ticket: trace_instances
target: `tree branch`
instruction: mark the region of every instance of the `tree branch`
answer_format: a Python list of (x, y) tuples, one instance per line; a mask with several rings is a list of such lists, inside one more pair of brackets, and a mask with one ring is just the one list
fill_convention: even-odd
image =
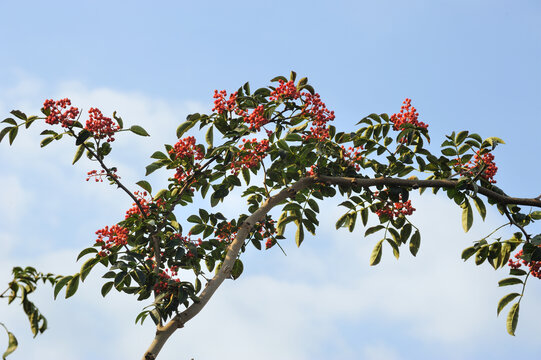
[[(316, 183), (324, 183), (330, 185), (338, 185), (347, 186), (355, 185), (360, 187), (383, 186), (395, 186), (413, 188), (455, 188), (458, 182), (454, 180), (427, 180), (388, 178), (372, 178), (366, 179), (362, 178), (342, 177), (316, 175), (302, 178), (291, 186), (268, 198), (261, 207), (246, 219), (240, 226), (236, 237), (228, 247), (225, 259), (220, 269), (213, 278), (209, 281), (199, 297), (200, 301), (192, 304), (185, 310), (173, 318), (164, 326), (158, 326), (155, 338), (145, 354), (142, 360), (155, 359), (168, 338), (179, 328), (198, 314), (208, 302), (225, 279), (229, 278), (235, 261), (245, 240), (255, 223), (262, 221), (271, 209), (289, 197), (294, 197), (296, 193)], [(537, 199), (517, 198), (507, 196), (485, 188), (479, 187), (477, 192), (501, 204), (508, 204), (527, 205), (541, 208), (541, 200)]]

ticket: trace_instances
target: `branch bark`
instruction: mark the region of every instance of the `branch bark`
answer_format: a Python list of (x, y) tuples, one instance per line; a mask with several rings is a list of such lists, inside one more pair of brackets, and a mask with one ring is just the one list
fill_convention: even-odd
[[(155, 359), (170, 336), (179, 328), (198, 314), (208, 302), (225, 279), (229, 278), (235, 261), (246, 238), (255, 223), (263, 220), (270, 210), (288, 198), (294, 196), (298, 192), (316, 183), (324, 183), (330, 185), (355, 185), (360, 187), (383, 186), (394, 186), (412, 188), (455, 188), (458, 182), (454, 180), (428, 180), (385, 178), (371, 178), (367, 179), (346, 177), (338, 177), (318, 175), (301, 178), (291, 186), (268, 198), (257, 211), (252, 214), (241, 224), (236, 237), (228, 247), (225, 259), (220, 269), (216, 274), (206, 285), (199, 297), (200, 301), (193, 304), (172, 319), (164, 326), (158, 326), (154, 340), (144, 355), (143, 360), (150, 360)], [(541, 208), (541, 200), (534, 198), (514, 198), (479, 186), (478, 192), (500, 204), (507, 205), (511, 204), (532, 206)]]

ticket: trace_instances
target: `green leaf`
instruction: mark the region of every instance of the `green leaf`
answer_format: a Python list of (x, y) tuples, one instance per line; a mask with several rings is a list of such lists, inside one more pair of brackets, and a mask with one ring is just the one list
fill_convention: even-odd
[(459, 145), (465, 140), (469, 133), (468, 131), (463, 131), (459, 133), (458, 133), (455, 138), (455, 144), (458, 145)]
[(10, 113), (18, 118), (23, 120), (27, 120), (27, 116), (22, 112), (18, 110), (12, 110)]
[(518, 296), (520, 296), (520, 294), (518, 293), (512, 293), (505, 295), (499, 302), (497, 308), (497, 314), (498, 316), (505, 306)]
[(382, 239), (376, 244), (371, 254), (370, 259), (370, 263), (369, 261), (370, 266), (374, 266), (378, 264), (380, 262), (382, 255), (382, 244), (384, 240), (385, 239)]
[(7, 127), (3, 129), (0, 132), (0, 143), (2, 140), (5, 136), (5, 135), (11, 131), (12, 127)]
[[(18, 127), (13, 127), (9, 132), (9, 142), (11, 146), (18, 132)], [(52, 139), (51, 140), (52, 142)]]
[[(44, 147), (46, 146), (54, 140), (54, 137), (46, 137), (48, 138), (44, 138), (40, 143), (40, 147)], [(10, 138), (11, 140), (11, 136), (10, 135)], [(11, 135), (11, 131), (10, 134)], [(11, 142), (10, 143), (11, 145)]]
[(387, 238), (386, 240), (391, 246), (393, 250), (393, 253), (396, 259), (399, 259), (399, 249), (397, 243), (391, 239)]
[(17, 126), (17, 122), (12, 118), (7, 118), (3, 120), (2, 123), (6, 123), (12, 125)]
[(533, 211), (533, 212), (529, 214), (530, 218), (534, 220), (540, 220), (541, 218), (541, 211)]
[(90, 272), (94, 265), (99, 262), (99, 259), (97, 258), (89, 258), (82, 266), (80, 271), (81, 275), (81, 281), (84, 281), (87, 276)]
[(384, 228), (384, 226), (382, 225), (377, 225), (372, 227), (371, 227), (366, 230), (365, 233), (365, 237), (374, 233)]
[(160, 151), (155, 151), (151, 156), (151, 158), (159, 160), (166, 160), (168, 159), (167, 155)]
[(486, 214), (486, 208), (482, 200), (478, 197), (474, 197), (473, 199), (477, 209), (483, 220), (485, 220)]
[(465, 261), (469, 258), (478, 251), (477, 250), (474, 246), (472, 246), (463, 250), (462, 255), (461, 253), (461, 258)]
[(462, 224), (465, 232), (468, 232), (471, 227), (473, 223), (473, 212), (470, 204), (468, 200), (466, 198), (462, 206), (463, 207), (462, 218)]
[(192, 223), (201, 224), (202, 222), (202, 221), (199, 216), (195, 215), (190, 215), (187, 219), (187, 221)]
[(515, 336), (515, 332), (517, 324), (518, 324), (519, 310), (519, 302), (518, 302), (513, 305), (508, 314), (507, 320), (506, 323), (507, 331), (510, 335)]
[(69, 275), (62, 278), (56, 283), (54, 290), (54, 298), (55, 300), (57, 296), (61, 289), (71, 280), (73, 276)]
[(304, 239), (304, 228), (302, 224), (303, 223), (298, 222), (297, 226), (298, 225), (295, 237), (296, 244), (299, 248)]
[(140, 136), (150, 136), (145, 129), (140, 126), (136, 125), (134, 125), (129, 128), (129, 130), (132, 132)]
[(499, 281), (498, 284), (501, 287), (506, 286), (519, 284), (523, 284), (523, 282), (521, 279), (513, 277), (508, 277), (510, 278), (506, 278)]
[(77, 149), (73, 160), (72, 162), (72, 166), (74, 164), (80, 159), (84, 152), (85, 148), (83, 144), (81, 144)]
[(90, 247), (81, 251), (78, 256), (76, 260), (77, 261), (82, 257), (85, 255), (92, 253), (98, 253), (98, 250), (96, 248)]
[(179, 126), (176, 131), (177, 138), (180, 138), (181, 136), (195, 125), (195, 122), (190, 121), (186, 121), (179, 125)]
[(489, 144), (489, 145), (493, 147), (497, 145), (498, 144), (505, 144), (505, 142), (501, 139), (497, 137), (490, 137), (484, 140), (486, 141), (483, 141)]
[(518, 276), (522, 276), (527, 275), (527, 272), (525, 270), (519, 269), (510, 269), (510, 275)]
[(205, 136), (205, 139), (208, 145), (212, 148), (213, 146), (213, 126), (211, 126), (208, 130)]
[(116, 111), (113, 112), (113, 117), (117, 122), (121, 130), (122, 128), (123, 130), (123, 121), (121, 117), (117, 115)]
[(453, 156), (457, 155), (456, 150), (453, 148), (445, 148), (441, 150), (442, 154), (446, 155), (447, 156)]
[(152, 193), (152, 188), (149, 182), (145, 181), (146, 180), (142, 180), (135, 183), (138, 185), (150, 194)]
[(413, 256), (417, 256), (416, 255), (418, 252), (420, 245), (421, 238), (420, 234), (418, 230), (416, 230), (410, 240), (409, 247), (410, 251)]
[(348, 218), (349, 213), (345, 213), (347, 214), (342, 215), (337, 221), (335, 225), (336, 229), (338, 229), (344, 226), (345, 226), (346, 221)]
[(66, 299), (74, 295), (78, 288), (80, 276), (80, 274), (75, 274), (72, 279), (68, 282), (66, 290), (66, 295), (65, 297)]
[(162, 160), (158, 161), (157, 161), (145, 167), (146, 171), (145, 176), (147, 176), (155, 171), (160, 168), (166, 165), (160, 161)]
[(104, 298), (112, 288), (114, 284), (114, 282), (112, 281), (104, 284), (101, 289), (101, 293)]
[(236, 279), (242, 274), (243, 270), (243, 264), (240, 259), (236, 259), (234, 263), (233, 267), (231, 271), (231, 276), (234, 278), (232, 279)]
[(81, 130), (76, 139), (75, 145), (77, 145), (78, 146), (83, 144), (92, 134), (91, 132), (85, 129)]
[(7, 333), (8, 337), (8, 346), (6, 350), (3, 354), (3, 360), (5, 360), (7, 356), (14, 352), (17, 348), (18, 347), (18, 343), (16, 338), (13, 333), (7, 330), (7, 329), (4, 324), (0, 323), (5, 329)]

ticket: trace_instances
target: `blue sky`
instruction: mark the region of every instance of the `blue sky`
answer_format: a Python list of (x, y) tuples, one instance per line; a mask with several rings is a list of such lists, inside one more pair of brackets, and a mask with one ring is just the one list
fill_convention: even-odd
[[(106, 1), (50, 2), (27, 1), (1, 4), (0, 38), (4, 48), (0, 60), (0, 112), (4, 117), (14, 108), (36, 113), (46, 98), (69, 97), (83, 109), (95, 106), (110, 114), (116, 109), (127, 123), (143, 125), (153, 135), (148, 139), (127, 136), (117, 141), (111, 157), (128, 184), (142, 179), (149, 155), (166, 143), (175, 142), (174, 131), (188, 113), (211, 109), (213, 89), (234, 90), (248, 80), (253, 87), (266, 85), (273, 76), (293, 71), (308, 77), (329, 107), (337, 112), (336, 127), (354, 130), (354, 124), (367, 113), (397, 112), (404, 98), (409, 97), (429, 127), (434, 150), (450, 131), (466, 129), (507, 141), (495, 151), (499, 185), (514, 196), (531, 197), (541, 194), (538, 144), (541, 127), (537, 112), (541, 97), (541, 30), (541, 5), (538, 1), (368, 1), (178, 2)], [(329, 205), (318, 236), (306, 240), (301, 249), (286, 243), (287, 257), (276, 251), (246, 253), (244, 276), (224, 285), (203, 312), (170, 340), (159, 358), (231, 359), (366, 359), (370, 360), (503, 358), (533, 355), (537, 338), (536, 304), (541, 303), (539, 284), (532, 280), (522, 307), (517, 337), (512, 338), (505, 333), (504, 318), (496, 318), (496, 303), (506, 292), (495, 284), (507, 274), (460, 261), (460, 251), (502, 222), (494, 211), (484, 224), (477, 220), (469, 234), (461, 232), (459, 209), (438, 196), (417, 198), (414, 220), (424, 230), (421, 251), (415, 260), (405, 253), (397, 263), (387, 250), (379, 267), (368, 267), (368, 256), (377, 238), (362, 239), (362, 228), (352, 234), (332, 230), (341, 210)], [(67, 274), (77, 272), (76, 253), (93, 242), (95, 230), (119, 220), (131, 201), (107, 186), (84, 182), (86, 172), (92, 169), (90, 162), (70, 166), (74, 148), (68, 143), (54, 143), (44, 150), (39, 148), (38, 126), (18, 136), (13, 148), (0, 143), (0, 186), (3, 200), (0, 210), (0, 281), (7, 284), (12, 265), (38, 264), (41, 270)], [(140, 356), (151, 340), (152, 326), (133, 326), (133, 319), (142, 305), (127, 296), (114, 294), (103, 300), (99, 294), (99, 271), (91, 275), (75, 298), (53, 302), (50, 289), (40, 290), (35, 299), (49, 319), (50, 330), (33, 341), (19, 308), (1, 306), (0, 319), (18, 335), (21, 347), (12, 358), (122, 359)], [(155, 189), (165, 182), (159, 174), (151, 176)]]

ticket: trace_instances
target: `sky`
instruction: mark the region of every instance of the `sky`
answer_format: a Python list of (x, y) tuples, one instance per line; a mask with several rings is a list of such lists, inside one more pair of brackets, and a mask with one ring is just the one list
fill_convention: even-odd
[[(470, 130), (485, 137), (498, 136), (507, 142), (493, 152), (499, 169), (496, 184), (515, 197), (535, 197), (541, 193), (538, 180), (541, 174), (537, 153), (541, 126), (537, 113), (541, 97), (541, 4), (537, 1), (442, 1), (253, 1), (203, 2), (83, 1), (26, 1), (1, 3), (0, 117), (7, 117), (13, 108), (37, 114), (45, 99), (69, 97), (80, 108), (98, 107), (107, 115), (116, 110), (126, 123), (144, 126), (152, 137), (118, 136), (109, 160), (132, 190), (141, 178), (151, 181), (155, 190), (167, 184), (165, 172), (143, 177), (152, 152), (176, 141), (175, 129), (190, 113), (211, 111), (214, 89), (233, 91), (249, 80), (253, 88), (267, 85), (272, 77), (293, 71), (308, 78), (329, 108), (336, 112), (335, 127), (353, 131), (358, 120), (371, 113), (397, 113), (404, 98), (410, 98), (429, 128), (433, 152), (451, 131)], [(533, 278), (525, 292), (516, 338), (505, 332), (505, 315), (496, 316), (496, 302), (511, 289), (496, 286), (508, 272), (459, 260), (461, 251), (505, 221), (492, 209), (483, 223), (477, 215), (472, 229), (465, 235), (460, 224), (460, 209), (443, 196), (412, 197), (416, 211), (411, 219), (422, 231), (421, 249), (415, 259), (405, 250), (398, 262), (387, 247), (380, 265), (371, 268), (367, 262), (378, 237), (363, 237), (364, 229), (335, 231), (334, 223), (342, 213), (337, 200), (325, 206), (317, 236), (307, 238), (299, 249), (291, 239), (283, 242), (287, 257), (276, 248), (261, 253), (251, 248), (243, 257), (245, 272), (237, 281), (226, 281), (200, 314), (173, 335), (158, 358), (163, 359), (365, 359), (369, 360), (458, 359), (529, 357), (538, 352), (538, 306), (541, 302), (541, 287)], [(42, 271), (69, 275), (78, 272), (81, 264), (74, 261), (80, 250), (93, 244), (96, 230), (119, 221), (132, 201), (109, 185), (84, 181), (94, 164), (84, 159), (72, 167), (74, 148), (68, 141), (53, 142), (45, 150), (38, 147), (44, 124), (34, 124), (29, 130), (21, 131), (12, 147), (5, 141), (0, 144), (0, 284), (8, 284), (13, 265), (33, 265)], [(127, 295), (111, 292), (104, 300), (99, 293), (105, 268), (95, 268), (74, 297), (53, 301), (51, 288), (41, 287), (33, 298), (49, 321), (49, 330), (33, 340), (24, 313), (15, 305), (0, 305), (0, 318), (18, 337), (20, 347), (9, 359), (128, 359), (141, 357), (153, 338), (153, 323), (133, 324), (143, 304)], [(233, 213), (246, 211), (241, 199), (234, 198), (224, 209)], [(504, 230), (500, 236), (510, 236), (512, 230)], [(8, 339), (0, 332), (0, 345)], [(541, 232), (534, 224), (530, 231)]]

